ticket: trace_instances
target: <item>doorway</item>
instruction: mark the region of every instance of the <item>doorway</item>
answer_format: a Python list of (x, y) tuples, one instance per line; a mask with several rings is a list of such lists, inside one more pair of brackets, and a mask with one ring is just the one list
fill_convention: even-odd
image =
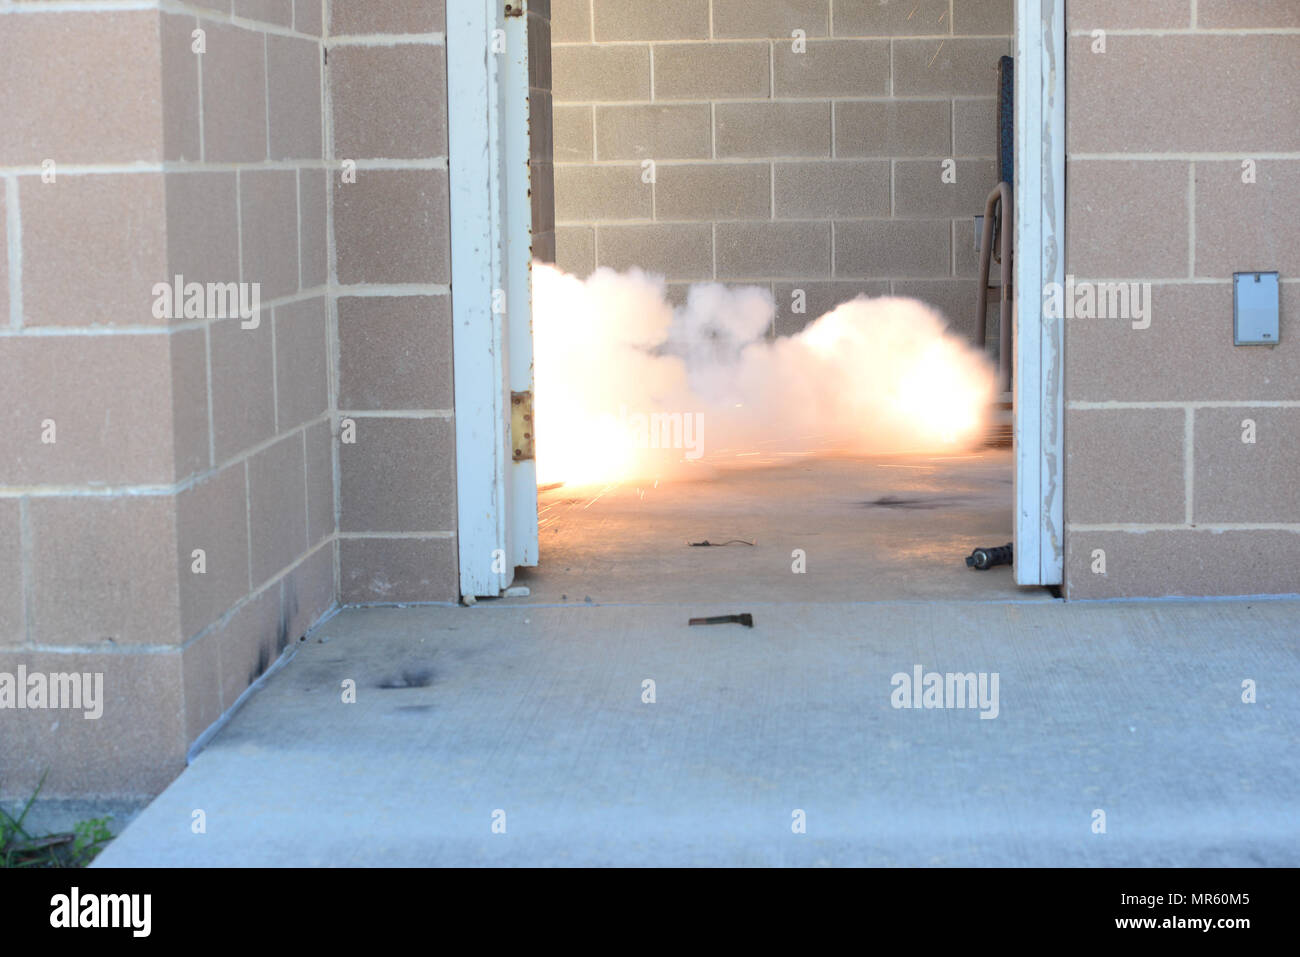
[[(880, 564), (873, 575), (846, 575), (844, 583), (895, 579), (899, 587), (878, 597), (924, 597), (971, 588), (989, 598), (992, 576), (956, 575), (924, 582), (906, 570), (909, 555), (924, 563), (935, 559), (927, 522), (950, 535), (969, 517), (970, 542), (989, 546), (1015, 539), (1014, 585), (1052, 585), (1061, 581), (1061, 329), (1042, 325), (1040, 289), (1062, 272), (1064, 155), (1063, 87), (1064, 13), (1062, 0), (1016, 0), (1010, 51), (1016, 56), (1016, 116), (1014, 450), (978, 450), (973, 458), (935, 456), (863, 463), (856, 469), (795, 465), (711, 476), (711, 486), (674, 486), (677, 506), (664, 486), (651, 492), (662, 513), (638, 525), (633, 516), (646, 517), (646, 482), (592, 489), (572, 486), (541, 489), (540, 550), (529, 522), (536, 471), (521, 451), (509, 409), (531, 401), (531, 315), (519, 306), (532, 292), (530, 231), (546, 233), (555, 223), (536, 217), (537, 191), (519, 173), (542, 124), (554, 129), (556, 149), (564, 150), (574, 113), (552, 105), (549, 73), (536, 49), (529, 69), (527, 7), (486, 3), (485, 8), (459, 12), (448, 21), (456, 384), (462, 594), (497, 595), (514, 581), (515, 568), (542, 562), (542, 571), (524, 575), (534, 591), (583, 600), (580, 584), (615, 556), (633, 572), (622, 592), (634, 591), (634, 577), (655, 578), (651, 553), (621, 554), (625, 543), (650, 543), (661, 531), (675, 547), (692, 549), (690, 561), (672, 561), (683, 582), (698, 577), (688, 569), (724, 539), (729, 557), (758, 536), (738, 525), (724, 538), (725, 514), (739, 502), (770, 503), (768, 511), (751, 506), (748, 514), (765, 516), (764, 539), (786, 520), (806, 529), (824, 521), (836, 565), (852, 569), (868, 551)], [(617, 114), (636, 111), (610, 110), (603, 128), (592, 105), (592, 164), (603, 152), (624, 158), (596, 173), (600, 178), (646, 172), (646, 158), (620, 151)], [(743, 98), (710, 103), (710, 158), (744, 126)], [(662, 116), (685, 136), (691, 131), (682, 102), (665, 98)], [(915, 164), (899, 159), (888, 162), (891, 203)], [(1011, 508), (969, 508), (1003, 480)], [(789, 289), (769, 287), (777, 306), (773, 337), (792, 320), (781, 309)], [(680, 44), (648, 43), (648, 55), (663, 67)], [(888, 39), (890, 68), (918, 44)], [(799, 502), (833, 500), (845, 511), (800, 512)], [(563, 70), (574, 61), (555, 47), (556, 93), (564, 89)], [(799, 558), (782, 541), (784, 584)], [(710, 222), (713, 262), (729, 254)], [(614, 243), (638, 231), (623, 223), (605, 232)], [(780, 171), (774, 159), (768, 165), (774, 207)], [(780, 598), (761, 573), (748, 579), (770, 596)], [(650, 160), (651, 177), (680, 164)], [(774, 60), (769, 67), (768, 94), (779, 92)], [(897, 294), (910, 291), (902, 279), (886, 287)], [(686, 283), (665, 290), (680, 303)], [(808, 40), (822, 53), (837, 40)], [(948, 251), (954, 260), (964, 253), (955, 237)], [(593, 40), (599, 27), (595, 8), (589, 8)], [(854, 534), (854, 518), (873, 517)], [(850, 248), (841, 238), (830, 254)], [(690, 514), (680, 528), (671, 516)], [(739, 40), (728, 53), (752, 46)], [(1013, 595), (1012, 575), (1001, 583)], [(841, 482), (843, 494), (826, 494)], [(714, 20), (709, 31), (728, 29)], [(558, 569), (569, 568), (572, 585)]]

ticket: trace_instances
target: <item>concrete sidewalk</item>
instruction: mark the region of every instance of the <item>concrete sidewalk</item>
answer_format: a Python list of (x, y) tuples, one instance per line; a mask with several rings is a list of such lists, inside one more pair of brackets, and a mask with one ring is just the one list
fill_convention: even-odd
[[(1292, 601), (1126, 603), (859, 603), (522, 607), (501, 602), (471, 607), (349, 609), (320, 627), (196, 760), (102, 855), (97, 866), (208, 865), (1300, 865), (1300, 752), (1297, 748), (1300, 608)], [(894, 709), (891, 675), (924, 671), (999, 673), (998, 716), (984, 720), (976, 709)], [(752, 611), (757, 626), (686, 627), (689, 615)], [(1244, 679), (1258, 682), (1258, 703), (1242, 703)], [(341, 685), (356, 681), (356, 704), (342, 703)], [(791, 832), (796, 810), (806, 813), (806, 835)], [(644, 680), (655, 681), (656, 703), (642, 703)], [(191, 832), (194, 811), (206, 815), (206, 833)], [(1106, 814), (1106, 834), (1092, 833), (1097, 809)], [(495, 812), (505, 812), (505, 834), (492, 833)]]

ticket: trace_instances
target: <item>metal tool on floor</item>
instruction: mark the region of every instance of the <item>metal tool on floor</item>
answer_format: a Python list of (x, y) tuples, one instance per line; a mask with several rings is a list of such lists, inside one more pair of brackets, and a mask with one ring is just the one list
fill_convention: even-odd
[(967, 566), (976, 570), (985, 570), (1000, 565), (1013, 563), (1013, 543), (1008, 543), (1005, 547), (976, 548), (965, 560)]
[(753, 618), (750, 613), (738, 614), (688, 619), (691, 626), (700, 625), (709, 625), (733, 623), (737, 623), (749, 628), (753, 628)]

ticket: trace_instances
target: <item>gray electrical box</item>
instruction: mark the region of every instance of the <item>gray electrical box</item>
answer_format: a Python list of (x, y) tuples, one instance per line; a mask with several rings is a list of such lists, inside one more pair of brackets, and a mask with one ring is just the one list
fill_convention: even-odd
[(1276, 345), (1280, 339), (1279, 316), (1279, 274), (1275, 272), (1247, 273), (1234, 273), (1234, 345)]

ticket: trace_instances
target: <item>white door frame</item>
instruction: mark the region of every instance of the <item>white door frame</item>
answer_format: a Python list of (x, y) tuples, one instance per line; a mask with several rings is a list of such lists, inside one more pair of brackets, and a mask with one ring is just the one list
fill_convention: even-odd
[[(505, 16), (504, 6), (527, 10), (523, 0), (464, 0), (447, 6), (447, 52), (458, 521), (461, 593), (464, 598), (497, 594), (512, 581), (515, 565), (537, 564), (535, 474), (531, 464), (509, 461), (511, 392), (531, 391), (530, 204), (527, 193), (528, 113), (526, 16)], [(1064, 283), (1065, 193), (1065, 0), (1015, 0), (1015, 275), (1014, 320), (1015, 578), (1020, 585), (1058, 585), (1063, 582), (1064, 362), (1063, 321), (1043, 318), (1043, 291), (1048, 282)], [(513, 312), (497, 313), (492, 304), (501, 292)], [(506, 38), (506, 54), (492, 53), (494, 37)]]
[(1015, 24), (1015, 219), (1014, 376), (1015, 524), (1014, 577), (1019, 585), (1059, 585), (1063, 583), (1064, 548), (1063, 525), (1064, 332), (1062, 319), (1043, 318), (1045, 284), (1065, 282), (1065, 59), (1066, 41), (1065, 0), (1017, 0)]
[(537, 564), (536, 463), (512, 455), (512, 393), (532, 395), (531, 302), (531, 202), (529, 196), (529, 159), (527, 19), (523, 0), (460, 0), (447, 6), (447, 70), (452, 299), (459, 574), (461, 600), (498, 595), (512, 583), (516, 566)]

